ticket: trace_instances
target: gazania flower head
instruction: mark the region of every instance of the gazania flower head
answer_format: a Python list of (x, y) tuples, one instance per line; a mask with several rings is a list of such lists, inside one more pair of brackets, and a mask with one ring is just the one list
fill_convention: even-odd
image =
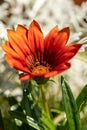
[(58, 30), (58, 26), (55, 26), (44, 38), (44, 36), (38, 23), (34, 20), (30, 25), (28, 29), (21, 25), (18, 25), (16, 31), (11, 30), (7, 30), (8, 36), (8, 40), (5, 45), (2, 45), (2, 49), (6, 52), (5, 54), (5, 58), (8, 63), (11, 67), (21, 71), (24, 73), (18, 78), (21, 80), (27, 80), (34, 77), (41, 77), (48, 78), (50, 77), (61, 73), (69, 68), (70, 68), (71, 63), (70, 65), (69, 61), (77, 52), (81, 46), (81, 44), (68, 44), (67, 46), (67, 42), (69, 37), (70, 31), (68, 27), (65, 28), (59, 31)]

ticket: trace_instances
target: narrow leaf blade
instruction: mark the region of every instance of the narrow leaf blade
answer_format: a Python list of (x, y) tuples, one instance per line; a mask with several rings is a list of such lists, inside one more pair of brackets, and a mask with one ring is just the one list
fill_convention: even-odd
[(76, 101), (79, 111), (83, 110), (82, 109), (82, 108), (87, 101), (87, 85), (85, 85), (80, 93), (76, 99)]
[(23, 113), (16, 111), (9, 111), (10, 114), (15, 118), (21, 121), (26, 124), (27, 124), (33, 128), (35, 128), (37, 130), (43, 130), (43, 127), (39, 126), (39, 123), (33, 119), (33, 118), (29, 116), (25, 116)]
[(1, 111), (0, 109), (0, 129), (4, 130), (4, 125), (2, 116)]
[(62, 92), (64, 102), (65, 110), (67, 118), (68, 124), (70, 128), (70, 130), (80, 130), (81, 124), (80, 123), (80, 119), (79, 112), (78, 111), (76, 102), (74, 98), (71, 90), (70, 87), (64, 79), (63, 77), (61, 78)]

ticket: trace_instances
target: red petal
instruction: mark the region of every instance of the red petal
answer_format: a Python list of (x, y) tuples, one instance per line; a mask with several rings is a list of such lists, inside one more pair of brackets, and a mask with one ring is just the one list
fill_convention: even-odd
[(54, 76), (58, 74), (58, 71), (52, 71), (50, 72), (49, 72), (42, 76), (45, 78), (48, 78)]
[(65, 51), (64, 50), (62, 54), (62, 50), (60, 56), (59, 53), (57, 57), (59, 57), (59, 61), (58, 62), (59, 64), (65, 62), (69, 60), (74, 56), (75, 56), (79, 49), (81, 48), (82, 44), (73, 44), (66, 46)]
[(26, 34), (28, 30), (28, 29), (23, 26), (19, 24), (17, 27), (16, 32), (17, 33), (21, 34), (25, 34), (26, 36)]
[(23, 81), (28, 80), (31, 78), (33, 78), (33, 76), (32, 75), (28, 73), (29, 74), (24, 74), (20, 76), (19, 75), (19, 80)]
[(11, 30), (8, 30), (8, 35), (10, 44), (15, 51), (20, 55), (21, 53), (21, 56), (25, 57), (23, 56), (28, 54), (27, 53), (31, 52), (30, 51), (26, 43), (26, 42), (23, 37), (24, 37), (23, 33), (21, 36), (21, 34), (17, 34), (17, 33)]
[(4, 51), (12, 56), (16, 58), (20, 58), (20, 56), (10, 47), (6, 45), (3, 45), (1, 46)]
[(49, 56), (51, 53), (53, 49), (55, 39), (58, 34), (58, 26), (55, 26), (47, 35), (45, 38), (44, 47), (44, 60), (47, 61), (49, 60)]
[(55, 39), (58, 34), (58, 26), (55, 26), (47, 35), (45, 38), (45, 49), (48, 50), (51, 46), (52, 48), (52, 46), (54, 43)]
[[(16, 29), (16, 32), (18, 34), (18, 37), (20, 35), (20, 38), (22, 38), (23, 39), (24, 43), (27, 43), (24, 46), (26, 51), (28, 51), (28, 54), (30, 52), (30, 45), (29, 46), (28, 37), (27, 36), (28, 29), (21, 25), (18, 25), (17, 29)], [(26, 45), (28, 45), (26, 46)], [(27, 47), (29, 47), (27, 48)], [(28, 49), (29, 48), (29, 50)], [(27, 49), (27, 50), (26, 50)]]
[(70, 63), (64, 63), (62, 64), (57, 66), (53, 69), (54, 70), (44, 75), (45, 78), (51, 77), (61, 73), (66, 70), (70, 68), (71, 64), (70, 66)]
[(54, 55), (56, 51), (58, 51), (63, 47), (64, 47), (67, 42), (67, 41), (69, 37), (69, 32), (70, 32), (68, 27), (63, 29), (62, 30), (58, 32), (58, 30), (57, 25), (56, 27), (52, 29), (52, 30), (47, 36), (45, 39), (45, 51), (46, 49), (45, 56), (44, 55), (45, 59), (49, 59), (48, 62), (52, 61), (50, 59), (52, 56), (53, 58), (53, 54)]
[(34, 20), (33, 20), (30, 25), (29, 28), (30, 29), (36, 28), (37, 29), (42, 33), (42, 31), (39, 24)]
[(55, 44), (57, 47), (61, 47), (65, 46), (69, 38), (70, 32), (69, 27), (67, 27), (59, 31), (58, 35), (55, 40)]
[(11, 67), (17, 69), (15, 70), (19, 70), (25, 72), (30, 72), (28, 68), (24, 62), (20, 61), (20, 59), (14, 59), (11, 55), (7, 54), (5, 54), (5, 58), (7, 62)]
[(58, 65), (52, 70), (55, 70), (59, 72), (60, 73), (63, 71), (68, 70), (66, 69), (70, 68), (71, 64), (67, 62), (63, 63), (59, 65)]
[(54, 43), (54, 47), (53, 45), (52, 50), (58, 51), (58, 52), (66, 46), (67, 40), (68, 42), (70, 32), (69, 27), (67, 27), (65, 28), (60, 31), (59, 32), (55, 39)]
[(61, 73), (66, 70), (70, 68), (70, 63), (64, 63), (62, 64), (57, 66), (53, 69), (54, 70), (50, 72), (45, 74), (44, 77), (46, 78), (54, 76)]
[[(23, 60), (25, 57), (23, 53), (15, 41), (15, 36), (14, 38), (15, 35), (14, 34), (16, 33), (11, 30), (8, 30), (8, 36), (10, 44), (10, 48), (11, 46), (15, 51), (15, 52), (19, 54), (21, 58), (22, 56)], [(19, 43), (20, 45), (20, 42)]]
[(39, 59), (40, 60), (43, 54), (44, 50), (44, 39), (43, 34), (38, 23), (35, 21), (33, 21), (30, 25), (28, 33), (28, 39), (29, 43), (32, 53), (36, 54), (38, 60)]

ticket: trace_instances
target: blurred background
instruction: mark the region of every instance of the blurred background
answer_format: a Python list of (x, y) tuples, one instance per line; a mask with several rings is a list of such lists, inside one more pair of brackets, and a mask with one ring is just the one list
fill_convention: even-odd
[[(20, 24), (21, 24), (27, 27), (28, 27), (32, 20), (34, 19), (38, 21), (43, 31), (44, 35), (45, 35), (56, 25), (58, 25), (60, 30), (64, 27), (69, 26), (71, 30), (71, 32), (69, 42), (84, 42), (84, 45), (78, 54), (71, 60), (72, 64), (72, 67), (67, 71), (63, 73), (63, 74), (70, 85), (75, 97), (78, 95), (84, 85), (87, 84), (87, 50), (86, 46), (87, 42), (87, 38), (81, 40), (82, 38), (87, 37), (87, 0), (0, 0), (0, 45), (5, 43), (5, 42), (7, 38), (7, 34), (6, 30), (9, 28), (10, 29), (15, 29), (19, 23)], [(3, 115), (8, 111), (9, 107), (7, 101), (4, 99), (10, 95), (16, 96), (19, 101), (22, 94), (20, 82), (18, 79), (18, 73), (17, 71), (10, 68), (7, 64), (4, 59), (4, 52), (3, 52), (0, 47), (0, 108), (2, 111)], [(57, 76), (53, 78), (55, 80), (55, 84), (51, 83), (49, 89), (50, 93), (52, 90), (52, 95), (49, 96), (55, 96), (55, 100), (61, 100), (61, 91), (59, 85), (60, 87), (60, 76)], [(7, 108), (5, 107), (7, 104)]]

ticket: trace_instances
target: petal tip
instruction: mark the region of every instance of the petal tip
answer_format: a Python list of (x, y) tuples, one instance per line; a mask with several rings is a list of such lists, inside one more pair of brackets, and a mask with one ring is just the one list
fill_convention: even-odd
[(36, 28), (40, 30), (40, 32), (42, 32), (39, 24), (36, 20), (33, 20), (30, 25), (29, 28)]

